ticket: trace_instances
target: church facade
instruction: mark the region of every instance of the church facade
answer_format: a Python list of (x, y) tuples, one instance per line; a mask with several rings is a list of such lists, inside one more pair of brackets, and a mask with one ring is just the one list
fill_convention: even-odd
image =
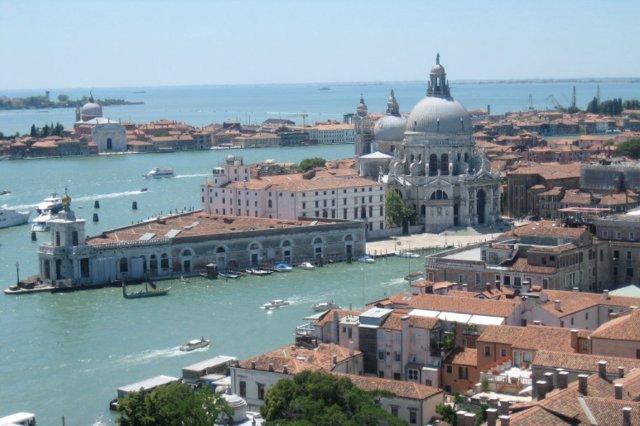
[[(387, 191), (396, 191), (407, 206), (415, 212), (415, 223), (424, 227), (425, 232), (441, 232), (449, 228), (496, 224), (500, 216), (500, 178), (491, 172), (489, 160), (476, 149), (470, 115), (460, 103), (452, 98), (444, 67), (440, 63), (438, 54), (436, 61), (430, 72), (426, 97), (417, 103), (407, 117), (402, 117), (393, 91), (387, 104), (387, 114), (373, 124), (373, 141), (360, 145), (363, 152), (370, 146), (376, 148), (376, 152), (364, 152), (358, 156), (360, 170), (366, 174), (378, 173), (377, 178), (387, 184)], [(382, 163), (382, 158), (389, 158)]]

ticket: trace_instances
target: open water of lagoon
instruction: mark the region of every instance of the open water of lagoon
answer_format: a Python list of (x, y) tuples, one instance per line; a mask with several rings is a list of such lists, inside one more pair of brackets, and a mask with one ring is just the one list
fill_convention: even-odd
[[(258, 123), (269, 117), (279, 117), (278, 113), (309, 112), (308, 122), (321, 121), (332, 119), (341, 120), (344, 113), (355, 111), (360, 95), (364, 95), (370, 111), (385, 111), (390, 88), (394, 89), (402, 111), (409, 111), (426, 93), (426, 81), (416, 82), (401, 82), (274, 85), (236, 85), (163, 87), (99, 88), (92, 91), (96, 98), (119, 98), (146, 102), (144, 105), (112, 106), (104, 108), (104, 115), (114, 119), (142, 122), (164, 118), (200, 125), (228, 120)], [(554, 104), (548, 99), (551, 94), (563, 105), (569, 106), (573, 86), (576, 86), (578, 106), (584, 108), (595, 95), (599, 84), (602, 99), (618, 98), (640, 98), (640, 82), (606, 81), (601, 83), (592, 82), (524, 83), (451, 83), (451, 94), (468, 109), (485, 108), (489, 104), (493, 113), (527, 110), (528, 98), (531, 93), (535, 108), (552, 108)], [(72, 126), (75, 118), (73, 109), (0, 111), (0, 131), (5, 134), (28, 133), (31, 124), (43, 125), (52, 122), (60, 122), (68, 128)], [(60, 93), (68, 94), (73, 100), (89, 94), (89, 89), (51, 89), (52, 100)], [(0, 96), (32, 96), (45, 94), (43, 90), (0, 91)], [(318, 90), (326, 86), (331, 90)]]
[[(387, 259), (368, 266), (360, 263), (331, 265), (312, 271), (295, 270), (291, 273), (226, 281), (191, 278), (188, 282), (168, 281), (161, 284), (173, 287), (168, 297), (134, 300), (123, 300), (120, 289), (104, 289), (64, 294), (0, 295), (0, 416), (17, 411), (34, 411), (41, 425), (59, 425), (64, 414), (68, 425), (87, 425), (101, 419), (106, 422), (115, 421), (107, 406), (117, 387), (160, 374), (179, 376), (181, 367), (221, 354), (246, 357), (292, 342), (294, 328), (309, 314), (314, 303), (332, 299), (342, 305), (362, 306), (365, 302), (405, 288), (402, 277), (409, 271), (422, 269), (420, 260)], [(62, 192), (67, 186), (76, 214), (86, 219), (87, 234), (93, 235), (105, 229), (128, 224), (161, 211), (199, 205), (199, 185), (214, 166), (229, 154), (242, 155), (248, 163), (272, 158), (278, 161), (296, 161), (313, 156), (323, 156), (328, 159), (348, 157), (352, 154), (353, 145), (299, 148), (191, 152), (9, 161), (0, 162), (0, 188), (10, 189), (12, 194), (0, 197), (0, 204), (31, 208), (52, 191)], [(30, 241), (29, 225), (0, 230), (0, 285), (2, 289), (15, 282), (15, 262), (20, 261), (21, 276), (37, 273), (36, 243)], [(202, 336), (211, 337), (213, 344), (207, 351), (181, 352), (177, 348), (184, 341)], [(176, 178), (143, 180), (143, 173), (156, 166), (169, 166), (175, 168)], [(275, 297), (290, 300), (293, 305), (267, 313), (258, 307)], [(90, 221), (94, 211), (98, 212), (101, 221), (96, 224)], [(93, 200), (100, 200), (100, 210), (93, 210)], [(131, 211), (131, 202), (138, 201), (138, 211)], [(37, 236), (41, 242), (48, 236), (41, 233)]]

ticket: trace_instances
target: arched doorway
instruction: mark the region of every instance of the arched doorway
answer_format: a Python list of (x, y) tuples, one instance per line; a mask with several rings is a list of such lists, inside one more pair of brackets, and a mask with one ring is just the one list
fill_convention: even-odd
[(281, 244), (282, 252), (282, 257), (283, 261), (289, 264), (291, 264), (293, 259), (292, 252), (292, 244), (290, 240), (283, 240)]
[(323, 257), (324, 245), (323, 239), (320, 237), (315, 237), (313, 241), (314, 253), (314, 257), (317, 261), (321, 261)]
[(259, 244), (256, 242), (252, 242), (249, 247), (250, 257), (250, 262), (252, 266), (258, 266), (258, 265), (260, 261), (260, 252), (261, 248)]
[(192, 258), (193, 254), (194, 254), (192, 250), (187, 248), (188, 249), (185, 249), (181, 252), (182, 270), (185, 273), (190, 273), (192, 270)]
[(440, 166), (442, 175), (448, 175), (449, 173), (449, 159), (448, 154), (442, 154), (441, 157), (441, 162)]
[(438, 174), (438, 158), (436, 154), (431, 154), (429, 158), (429, 176), (434, 176)]
[(353, 256), (353, 237), (350, 233), (344, 237), (345, 249), (345, 253), (347, 260), (351, 260)]
[(476, 197), (476, 204), (477, 212), (478, 224), (484, 224), (485, 222), (486, 192), (482, 189), (478, 189)]
[(216, 247), (215, 256), (216, 265), (218, 269), (218, 270), (222, 270), (226, 269), (226, 251), (225, 247), (221, 246), (217, 248)]
[(106, 144), (107, 146), (107, 150), (112, 150), (113, 148), (112, 138), (107, 138)]

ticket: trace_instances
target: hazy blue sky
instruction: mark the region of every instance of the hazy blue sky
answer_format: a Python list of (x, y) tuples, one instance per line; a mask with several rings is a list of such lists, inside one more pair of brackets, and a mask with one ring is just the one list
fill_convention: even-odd
[(0, 85), (1, 89), (245, 83), (418, 80), (424, 78), (438, 50), (452, 80), (481, 79), (567, 77), (624, 77), (640, 75), (640, 34), (637, 23), (640, 12), (640, 1), (571, 1), (567, 0), (507, 1), (366, 1), (354, 0), (332, 1), (153, 1), (149, 0), (65, 1), (0, 0)]

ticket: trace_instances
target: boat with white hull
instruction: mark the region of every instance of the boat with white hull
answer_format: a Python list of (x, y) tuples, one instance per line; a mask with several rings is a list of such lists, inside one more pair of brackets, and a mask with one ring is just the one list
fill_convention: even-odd
[(49, 222), (57, 213), (63, 209), (62, 198), (55, 193), (53, 193), (37, 205), (36, 210), (38, 215), (32, 222), (32, 226), (31, 230), (37, 232), (46, 232), (49, 228)]
[(0, 209), (0, 229), (15, 226), (21, 225), (27, 223), (29, 218), (30, 212), (26, 211), (19, 211), (11, 209), (3, 205)]
[(150, 171), (144, 176), (147, 178), (156, 178), (173, 177), (174, 173), (173, 169), (167, 168), (168, 169), (164, 169), (158, 168), (156, 167)]
[(192, 351), (198, 349), (204, 348), (210, 345), (210, 340), (203, 337), (200, 339), (191, 340), (187, 342), (180, 346), (180, 350), (184, 352), (187, 352)]
[(281, 307), (290, 305), (290, 302), (280, 299), (275, 299), (263, 304), (262, 308), (267, 310), (276, 309)]

